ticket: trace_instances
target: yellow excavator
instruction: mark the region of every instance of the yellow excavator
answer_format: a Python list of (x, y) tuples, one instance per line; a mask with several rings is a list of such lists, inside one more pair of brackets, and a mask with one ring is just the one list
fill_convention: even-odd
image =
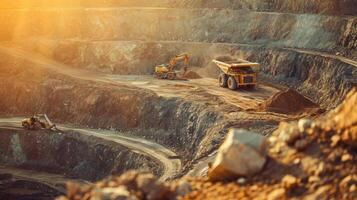
[(46, 114), (38, 114), (28, 118), (22, 120), (22, 125), (24, 129), (29, 130), (38, 130), (42, 129), (55, 130), (57, 129), (55, 124), (50, 121)]
[(182, 62), (183, 60), (184, 66), (184, 72), (186, 72), (188, 68), (189, 62), (189, 56), (187, 53), (183, 53), (183, 54), (176, 55), (175, 57), (170, 60), (169, 64), (165, 64), (159, 65), (155, 67), (155, 74), (156, 78), (160, 79), (164, 79), (175, 80), (177, 77), (177, 73), (176, 75), (175, 69), (177, 66), (178, 62)]

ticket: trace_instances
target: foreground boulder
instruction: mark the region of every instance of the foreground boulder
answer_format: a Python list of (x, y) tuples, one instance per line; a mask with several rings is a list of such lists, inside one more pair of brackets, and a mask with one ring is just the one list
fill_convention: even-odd
[(240, 176), (250, 176), (255, 174), (261, 171), (266, 161), (266, 151), (265, 149), (266, 145), (264, 136), (239, 129), (231, 129), (228, 134), (226, 139), (220, 148), (215, 161), (209, 171), (208, 175), (211, 181), (227, 180), (239, 177)]

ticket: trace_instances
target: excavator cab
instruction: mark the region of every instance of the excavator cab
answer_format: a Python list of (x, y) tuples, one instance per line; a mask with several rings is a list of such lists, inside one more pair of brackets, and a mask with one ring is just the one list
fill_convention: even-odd
[(35, 130), (46, 129), (51, 130), (56, 128), (56, 125), (52, 123), (49, 119), (46, 114), (38, 114), (28, 118), (22, 120), (22, 127), (27, 130)]
[(183, 54), (176, 55), (175, 57), (170, 60), (169, 64), (165, 64), (157, 65), (155, 68), (155, 74), (156, 78), (161, 79), (166, 79), (173, 80), (177, 78), (177, 73), (176, 75), (175, 69), (180, 61), (184, 63), (184, 70), (186, 71), (188, 67), (189, 61), (189, 56), (187, 53), (183, 53)]

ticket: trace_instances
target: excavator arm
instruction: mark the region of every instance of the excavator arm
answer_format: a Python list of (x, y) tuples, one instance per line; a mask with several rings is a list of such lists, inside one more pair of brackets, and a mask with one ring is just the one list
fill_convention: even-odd
[(186, 53), (182, 54), (176, 56), (170, 60), (169, 67), (169, 71), (173, 71), (177, 65), (177, 63), (183, 61), (185, 69), (187, 69), (189, 62), (189, 55)]
[(44, 122), (41, 123), (43, 123), (45, 127), (43, 128), (49, 129), (56, 128), (56, 125), (50, 121), (50, 120), (46, 114), (37, 114), (36, 116), (40, 118), (44, 119)]

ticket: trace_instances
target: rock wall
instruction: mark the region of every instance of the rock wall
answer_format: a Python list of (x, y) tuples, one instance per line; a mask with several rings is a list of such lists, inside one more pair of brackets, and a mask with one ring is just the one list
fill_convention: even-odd
[(196, 0), (119, 0), (107, 0), (103, 1), (99, 0), (80, 0), (76, 1), (66, 0), (54, 0), (50, 1), (42, 0), (38, 0), (34, 1), (30, 0), (3, 0), (0, 8), (12, 9), (27, 8), (36, 8), (40, 7), (44, 8), (59, 7), (65, 8), (74, 7), (150, 7), (164, 7), (187, 8), (210, 8), (233, 9), (245, 9), (259, 11), (281, 12), (302, 13), (315, 13), (322, 14), (345, 15), (351, 15), (356, 14), (356, 10), (357, 8), (354, 0), (249, 0), (251, 1), (243, 0)]
[(39, 38), (105, 41), (121, 40), (128, 41), (132, 40), (149, 41), (171, 41), (236, 43), (259, 44), (273, 46), (315, 49), (327, 49), (332, 51), (337, 48), (346, 49), (355, 49), (355, 45), (351, 45), (353, 35), (356, 28), (356, 17), (346, 17), (319, 15), (298, 15), (294, 14), (255, 12), (240, 10), (191, 9), (187, 10), (177, 9), (169, 9), (109, 8), (95, 8), (91, 9), (46, 9), (24, 10), (3, 10), (0, 14), (0, 19), (3, 23), (0, 40), (15, 40), (34, 37)]
[(345, 47), (352, 50), (357, 48), (357, 20), (355, 19), (350, 19), (346, 25), (345, 26), (343, 35), (340, 38), (340, 44)]
[(140, 154), (136, 154), (125, 147), (117, 144), (94, 138), (73, 132), (68, 132), (60, 134), (46, 131), (28, 131), (8, 129), (0, 129), (1, 136), (0, 145), (0, 162), (4, 164), (41, 171), (45, 171), (53, 173), (65, 174), (69, 176), (92, 181), (101, 179), (112, 174), (120, 174), (130, 169), (149, 170), (158, 175), (162, 172), (163, 168), (155, 161)]
[(132, 6), (139, 7), (151, 7), (164, 6), (164, 7), (169, 5), (169, 0), (75, 0), (77, 1), (69, 0), (50, 0), (52, 1), (44, 0), (2, 0), (2, 5), (1, 3), (0, 8), (5, 9), (14, 9), (37, 8), (51, 8), (53, 7), (58, 8), (58, 7), (62, 8), (85, 7), (134, 7)]
[(178, 0), (173, 0), (175, 6), (181, 7), (198, 8), (216, 8), (239, 9), (245, 9), (262, 11), (277, 12), (304, 13), (332, 14), (347, 15), (355, 15), (357, 12), (357, 6), (354, 0), (248, 0), (236, 0), (234, 1), (228, 0)]

